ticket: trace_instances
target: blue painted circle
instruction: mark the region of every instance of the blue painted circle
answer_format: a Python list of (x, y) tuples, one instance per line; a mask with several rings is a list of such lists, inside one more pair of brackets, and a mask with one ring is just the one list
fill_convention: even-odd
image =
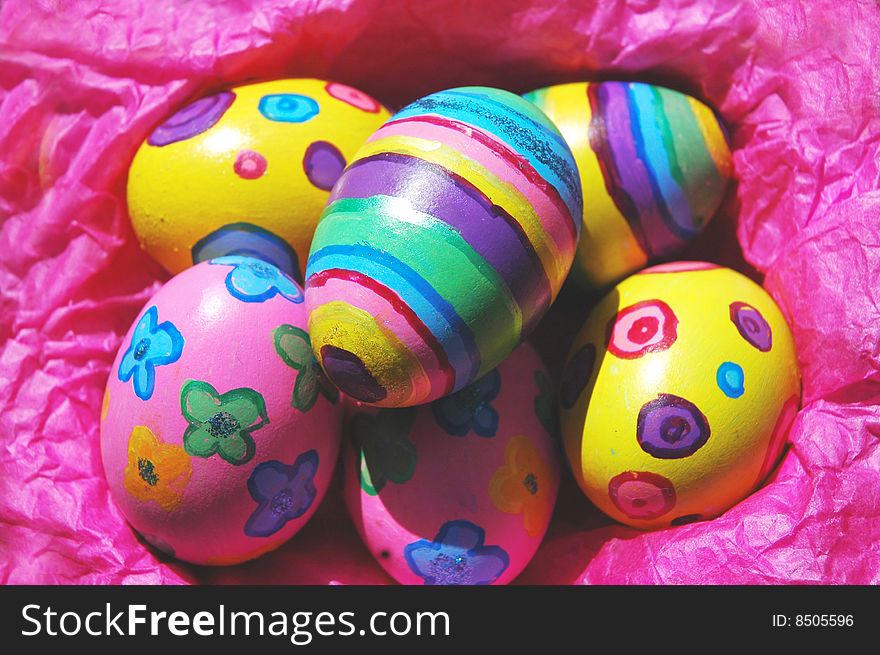
[(261, 97), (258, 108), (261, 114), (267, 119), (278, 122), (301, 123), (309, 120), (318, 114), (320, 109), (318, 103), (310, 97), (298, 94), (272, 94)]
[(727, 397), (734, 398), (738, 398), (744, 394), (744, 373), (742, 367), (735, 363), (731, 362), (723, 362), (717, 370), (716, 379), (718, 386)]

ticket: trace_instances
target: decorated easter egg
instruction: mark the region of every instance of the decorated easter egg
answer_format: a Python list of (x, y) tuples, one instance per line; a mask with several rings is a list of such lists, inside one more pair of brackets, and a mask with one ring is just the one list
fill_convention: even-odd
[(505, 91), (481, 87), (466, 87), (435, 93), (408, 105), (370, 137), (340, 177), (316, 230), (307, 268), (306, 293), (310, 332), (317, 357), (333, 383), (354, 399), (381, 406), (409, 406), (428, 402), (459, 390), (496, 367), (534, 327), (557, 293), (570, 267), (579, 234), (582, 198), (574, 159), (557, 129), (533, 104)]
[(574, 153), (584, 191), (583, 231), (571, 274), (586, 288), (604, 287), (656, 260), (674, 256), (689, 241), (696, 237), (718, 209), (732, 174), (732, 161), (724, 128), (710, 108), (693, 97), (662, 87), (644, 83), (615, 82), (575, 83), (554, 86), (534, 91), (525, 96), (543, 110), (557, 125)]
[(178, 558), (198, 564), (232, 564), (255, 557), (282, 544), (308, 521), (323, 497), (335, 467), (341, 431), (341, 401), (315, 361), (307, 332), (302, 290), (295, 281), (270, 264), (243, 256), (226, 256), (204, 262), (173, 277), (149, 301), (125, 337), (110, 372), (102, 414), (101, 431), (103, 466), (112, 497), (130, 523), (148, 542)]
[(286, 79), (237, 87), (204, 97), (188, 104), (156, 127), (137, 152), (130, 169), (128, 181), (128, 203), (132, 224), (143, 248), (173, 274), (199, 262), (226, 255), (253, 255), (271, 263), (301, 282), (314, 229), (331, 188), (357, 149), (390, 115), (374, 98), (346, 85), (314, 79)]
[(700, 262), (679, 262), (650, 268), (621, 282), (595, 307), (573, 345), (561, 381), (562, 428), (568, 461), (584, 493), (605, 513), (623, 523), (645, 529), (666, 527), (716, 517), (761, 485), (778, 462), (799, 405), (800, 382), (792, 335), (778, 307), (762, 288), (736, 271)]
[(403, 584), (506, 584), (515, 578), (534, 555), (548, 527), (559, 485), (560, 454), (556, 437), (558, 414), (550, 380), (536, 352), (524, 342), (499, 367), (459, 391), (421, 407), (379, 408), (356, 404), (344, 448), (344, 495), (349, 512), (367, 548), (391, 576)]

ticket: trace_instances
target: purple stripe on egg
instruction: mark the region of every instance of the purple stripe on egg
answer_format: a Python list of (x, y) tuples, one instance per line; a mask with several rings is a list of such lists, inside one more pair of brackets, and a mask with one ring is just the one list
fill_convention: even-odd
[(549, 304), (551, 295), (550, 284), (539, 258), (517, 222), (488, 200), (479, 190), (441, 166), (411, 156), (392, 153), (382, 153), (352, 162), (334, 192), (331, 201), (337, 197), (365, 198), (380, 195), (407, 199), (415, 210), (428, 214), (449, 225), (462, 235), (465, 241), (502, 276), (523, 313), (524, 333), (529, 332), (536, 317), (540, 317)]
[(643, 250), (651, 257), (679, 249), (685, 243), (669, 229), (665, 222), (652, 190), (650, 173), (637, 151), (635, 140), (637, 128), (637, 118), (631, 117), (626, 83), (606, 82), (590, 86), (590, 99), (593, 106), (593, 118), (590, 137), (591, 145), (599, 158), (609, 193), (630, 225)]

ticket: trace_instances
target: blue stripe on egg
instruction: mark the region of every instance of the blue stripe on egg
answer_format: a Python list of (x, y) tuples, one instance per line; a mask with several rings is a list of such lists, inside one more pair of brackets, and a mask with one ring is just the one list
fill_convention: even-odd
[(516, 150), (558, 191), (572, 216), (583, 216), (580, 180), (571, 166), (571, 155), (562, 137), (549, 122), (539, 122), (530, 116), (530, 107), (519, 107), (519, 101), (527, 105), (527, 101), (513, 95), (513, 101), (505, 95), (507, 104), (475, 89), (466, 88), (440, 92), (413, 102), (395, 115), (395, 119), (434, 113), (471, 125), (515, 146)]
[(365, 245), (335, 245), (322, 248), (310, 256), (307, 265), (307, 279), (316, 271), (338, 268), (364, 274), (396, 292), (404, 302), (412, 308), (433, 334), (438, 335), (450, 362), (456, 372), (456, 381), (473, 380), (480, 368), (481, 359), (473, 332), (457, 313), (452, 305), (437, 292), (429, 283), (410, 267), (388, 253)]

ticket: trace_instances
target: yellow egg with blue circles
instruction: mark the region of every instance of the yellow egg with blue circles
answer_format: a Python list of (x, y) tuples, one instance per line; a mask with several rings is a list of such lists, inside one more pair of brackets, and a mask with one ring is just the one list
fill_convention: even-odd
[(736, 271), (702, 262), (677, 262), (649, 268), (621, 282), (594, 308), (574, 342), (563, 371), (560, 394), (562, 430), (569, 464), (583, 492), (599, 509), (620, 522), (645, 530), (669, 527), (719, 516), (762, 484), (777, 464), (799, 405), (800, 380), (792, 335), (778, 306), (761, 287)]
[(259, 256), (301, 281), (314, 229), (334, 183), (359, 147), (391, 114), (370, 96), (347, 85), (315, 79), (285, 79), (236, 87), (197, 99), (173, 114), (153, 130), (138, 150), (131, 165), (127, 188), (129, 213), (141, 247), (173, 274), (196, 263), (225, 255)]

